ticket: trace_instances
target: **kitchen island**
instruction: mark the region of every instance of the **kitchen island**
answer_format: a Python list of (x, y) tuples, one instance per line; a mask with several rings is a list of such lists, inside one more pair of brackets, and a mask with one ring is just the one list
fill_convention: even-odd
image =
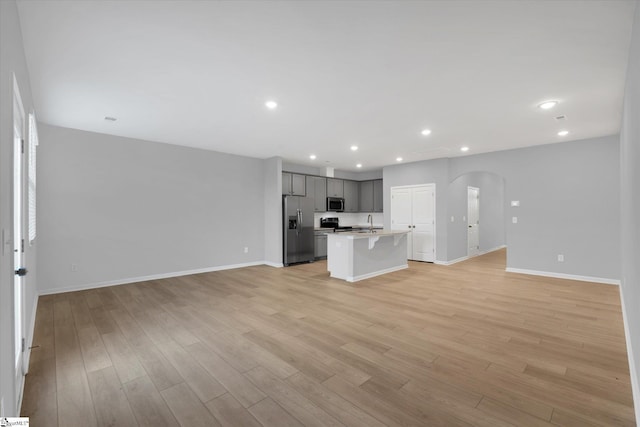
[(407, 257), (407, 231), (373, 230), (375, 231), (343, 232), (327, 234), (327, 267), (331, 277), (342, 279), (349, 282), (353, 282), (403, 269), (408, 268)]

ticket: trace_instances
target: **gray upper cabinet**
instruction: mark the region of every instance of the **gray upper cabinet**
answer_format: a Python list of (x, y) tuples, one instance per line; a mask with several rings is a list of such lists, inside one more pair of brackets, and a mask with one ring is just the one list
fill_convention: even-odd
[(371, 181), (364, 181), (360, 182), (360, 204), (359, 208), (361, 212), (383, 212), (383, 189), (382, 180), (373, 180)]
[(291, 173), (283, 172), (282, 175), (282, 194), (285, 195), (290, 195), (291, 193)]
[(313, 176), (306, 176), (306, 185), (307, 197), (310, 197), (314, 199), (314, 212), (326, 212), (326, 178), (319, 177)]
[(326, 210), (327, 187), (326, 178), (318, 177), (314, 177), (315, 199), (315, 212), (325, 212)]
[(306, 194), (305, 176), (303, 175), (284, 172), (282, 174), (282, 195), (292, 195), (305, 196)]
[(358, 182), (354, 181), (344, 180), (343, 183), (344, 195), (345, 203), (344, 212), (359, 212), (359, 195), (358, 197), (359, 189)]
[(331, 178), (327, 178), (327, 197), (344, 197), (344, 181), (341, 179)]
[(374, 212), (374, 185), (373, 181), (363, 181), (359, 183), (360, 187), (360, 211), (365, 212)]
[(383, 189), (382, 180), (356, 181), (299, 174), (288, 172), (282, 172), (282, 194), (304, 196), (314, 199), (314, 212), (326, 212), (326, 197), (339, 197), (344, 198), (345, 202), (344, 212), (383, 212)]
[(383, 212), (383, 180), (373, 180), (373, 212)]

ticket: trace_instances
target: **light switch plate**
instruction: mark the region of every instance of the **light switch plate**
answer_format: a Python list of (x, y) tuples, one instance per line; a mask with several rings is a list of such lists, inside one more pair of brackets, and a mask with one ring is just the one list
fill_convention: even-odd
[(514, 224), (518, 223), (518, 218), (516, 217), (512, 217), (512, 223)]
[(520, 206), (520, 202), (518, 200), (514, 200), (512, 201), (511, 202), (511, 207), (518, 207)]

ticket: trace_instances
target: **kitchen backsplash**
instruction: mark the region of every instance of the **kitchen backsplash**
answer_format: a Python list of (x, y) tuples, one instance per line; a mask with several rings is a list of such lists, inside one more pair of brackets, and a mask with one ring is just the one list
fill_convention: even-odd
[[(320, 218), (334, 217), (338, 217), (340, 226), (344, 226), (367, 225), (368, 213), (347, 213), (328, 212), (324, 213), (314, 213), (314, 227), (320, 227)], [(384, 219), (383, 213), (373, 213), (373, 222), (375, 227), (383, 227)]]

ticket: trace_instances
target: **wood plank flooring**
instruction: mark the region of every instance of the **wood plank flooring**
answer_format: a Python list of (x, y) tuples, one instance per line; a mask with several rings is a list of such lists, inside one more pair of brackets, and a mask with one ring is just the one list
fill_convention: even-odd
[(39, 299), (30, 369), (26, 380), (22, 416), (29, 416), (32, 426), (368, 426), (634, 426), (635, 422), (618, 288), (614, 286), (506, 273), (504, 249), (451, 266), (412, 262), (409, 269), (352, 284), (327, 277), (326, 261), (280, 269), (259, 266), (47, 296)]

